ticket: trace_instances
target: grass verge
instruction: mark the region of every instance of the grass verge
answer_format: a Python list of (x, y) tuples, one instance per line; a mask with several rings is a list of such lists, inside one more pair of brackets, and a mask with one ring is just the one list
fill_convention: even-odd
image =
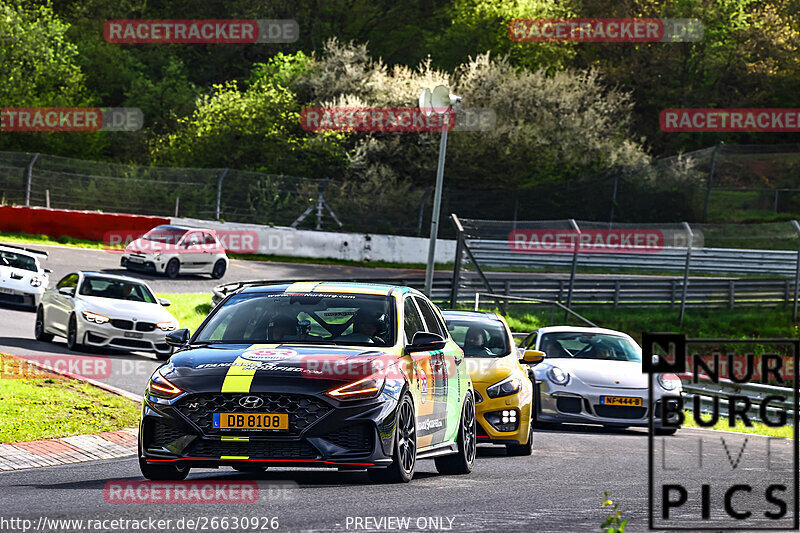
[(157, 296), (166, 298), (173, 302), (171, 306), (167, 308), (179, 322), (181, 328), (187, 328), (194, 332), (207, 315), (211, 309), (211, 296), (207, 293), (164, 293)]
[[(738, 418), (735, 427), (730, 427), (728, 418), (720, 416), (718, 421), (713, 427), (704, 429), (721, 430), (742, 433), (755, 434), (773, 437), (788, 438), (793, 438), (794, 434), (794, 430), (793, 426), (789, 425), (778, 427), (772, 427), (757, 421), (752, 421), (752, 426), (748, 427)], [(695, 421), (691, 411), (685, 411), (685, 419), (682, 427), (689, 428), (704, 428)], [(703, 420), (710, 420), (710, 415), (704, 415)]]
[(0, 355), (3, 367), (0, 382), (0, 443), (10, 443), (53, 438), (115, 430), (135, 426), (138, 421), (140, 406), (135, 402), (80, 381), (62, 377), (54, 374), (34, 370), (22, 360), (8, 355)]

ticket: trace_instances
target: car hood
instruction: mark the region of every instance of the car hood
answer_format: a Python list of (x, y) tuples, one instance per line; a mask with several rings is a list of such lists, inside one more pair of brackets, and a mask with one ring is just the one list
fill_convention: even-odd
[(124, 252), (128, 253), (147, 254), (152, 254), (157, 251), (163, 253), (177, 253), (179, 249), (175, 243), (152, 241), (140, 238), (130, 242), (126, 247)]
[(516, 353), (509, 356), (501, 357), (466, 357), (465, 359), (471, 380), (475, 383), (487, 383), (492, 384), (507, 377), (517, 368), (519, 363), (515, 357)]
[(159, 304), (126, 300), (81, 295), (76, 298), (81, 302), (81, 310), (97, 313), (112, 318), (124, 319), (129, 320), (134, 319), (154, 322), (171, 321), (177, 321), (172, 314)]
[(552, 358), (546, 361), (549, 366), (557, 366), (566, 371), (582, 382), (591, 386), (621, 388), (637, 388), (642, 389), (648, 387), (647, 375), (642, 372), (642, 362), (584, 359)]
[(246, 345), (238, 344), (217, 344), (204, 347), (192, 348), (176, 352), (171, 358), (167, 370), (171, 374), (164, 377), (180, 379), (205, 378), (209, 376), (226, 376), (232, 367), (242, 367), (246, 369), (254, 369), (256, 377), (263, 376), (300, 376), (323, 379), (351, 380), (371, 374), (373, 370), (383, 368), (396, 359), (390, 350), (377, 350), (368, 348), (324, 346), (314, 346), (291, 344)]

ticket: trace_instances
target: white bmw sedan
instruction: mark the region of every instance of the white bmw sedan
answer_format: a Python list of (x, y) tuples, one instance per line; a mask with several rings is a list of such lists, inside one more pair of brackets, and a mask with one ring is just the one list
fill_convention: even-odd
[[(600, 424), (611, 427), (649, 426), (648, 374), (642, 372), (642, 350), (630, 336), (622, 332), (600, 328), (556, 326), (541, 328), (527, 337), (522, 344), (522, 349), (533, 349), (545, 352), (546, 359), (533, 369), (539, 394), (538, 399), (537, 421), (556, 423), (566, 422)], [(653, 400), (656, 432), (660, 434), (673, 434), (676, 428), (661, 427), (661, 410), (664, 396), (680, 396), (682, 388), (677, 376), (669, 374), (658, 374), (655, 379)]]
[(158, 359), (168, 359), (172, 350), (165, 340), (166, 333), (175, 330), (179, 325), (174, 316), (164, 308), (170, 304), (169, 300), (157, 298), (149, 287), (140, 280), (123, 276), (81, 271), (69, 274), (61, 279), (54, 288), (46, 290), (36, 311), (35, 339), (50, 342), (55, 335), (65, 336), (69, 350), (77, 350), (83, 345), (155, 352)]

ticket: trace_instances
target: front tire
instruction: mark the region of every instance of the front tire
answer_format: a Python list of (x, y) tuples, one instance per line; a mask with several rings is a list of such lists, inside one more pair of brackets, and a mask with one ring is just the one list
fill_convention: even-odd
[(165, 274), (168, 278), (173, 279), (177, 278), (179, 274), (180, 268), (180, 264), (177, 258), (172, 258), (167, 264), (165, 268)]
[(472, 394), (470, 393), (465, 400), (462, 412), (457, 440), (458, 444), (458, 452), (455, 454), (434, 458), (437, 471), (442, 474), (455, 475), (469, 474), (473, 468), (476, 456), (477, 442), (475, 410)]
[(534, 425), (531, 419), (529, 426), (528, 440), (526, 444), (521, 445), (517, 444), (518, 445), (510, 444), (506, 445), (507, 455), (512, 456), (528, 456), (532, 455), (532, 449), (534, 435), (533, 432)]
[(81, 344), (78, 340), (77, 320), (74, 314), (69, 317), (66, 341), (67, 341), (67, 348), (72, 351), (76, 351), (80, 348)]
[(216, 261), (212, 270), (211, 277), (214, 279), (219, 279), (223, 277), (226, 271), (227, 266), (224, 259), (220, 259)]
[(40, 304), (36, 311), (35, 332), (35, 339), (39, 341), (46, 342), (52, 342), (54, 335), (45, 332), (44, 312), (43, 308)]
[(412, 401), (407, 392), (402, 398), (398, 407), (398, 414), (392, 463), (389, 467), (372, 469), (367, 470), (369, 478), (374, 482), (389, 483), (408, 483), (413, 477), (415, 472), (417, 443), (416, 438), (416, 418)]

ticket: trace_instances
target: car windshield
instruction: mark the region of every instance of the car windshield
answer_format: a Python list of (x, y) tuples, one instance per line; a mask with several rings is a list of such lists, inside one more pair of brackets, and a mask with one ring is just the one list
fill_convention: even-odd
[(157, 242), (172, 244), (176, 244), (184, 234), (186, 234), (189, 230), (170, 226), (159, 226), (152, 229), (142, 236), (142, 239)]
[(142, 284), (130, 281), (98, 277), (85, 277), (78, 294), (87, 296), (152, 303), (156, 303), (156, 298), (148, 288)]
[(605, 334), (578, 332), (559, 332), (542, 334), (540, 350), (546, 353), (548, 358), (571, 358), (627, 361), (642, 362), (641, 350), (636, 343), (625, 337)]
[(498, 320), (464, 320), (450, 319), (446, 318), (447, 327), (453, 339), (463, 350), (466, 357), (501, 357), (510, 354), (510, 348), (505, 328)]
[(221, 306), (196, 334), (195, 342), (245, 343), (276, 342), (311, 344), (318, 343), (342, 345), (365, 345), (394, 346), (396, 326), (393, 300), (388, 296), (353, 294), (293, 292), (289, 293), (247, 293), (235, 295)]
[(4, 250), (0, 252), (0, 266), (6, 266), (30, 271), (37, 272), (37, 268), (35, 258), (26, 255)]

